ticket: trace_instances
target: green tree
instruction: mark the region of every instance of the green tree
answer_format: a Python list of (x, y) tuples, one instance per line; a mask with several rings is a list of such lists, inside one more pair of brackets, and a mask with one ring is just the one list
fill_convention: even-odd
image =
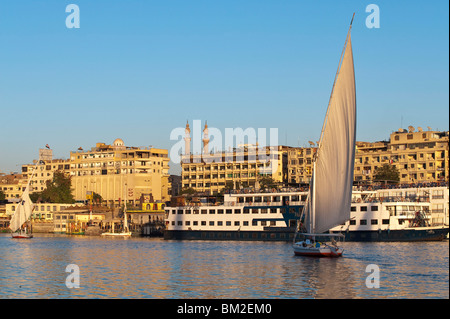
[(381, 181), (394, 182), (396, 183), (400, 181), (400, 173), (397, 168), (393, 165), (388, 164), (384, 164), (383, 166), (377, 168), (374, 173), (374, 181)]
[(63, 172), (57, 171), (54, 174), (53, 179), (46, 182), (46, 189), (41, 192), (31, 194), (30, 197), (34, 202), (39, 201), (51, 203), (74, 203), (75, 201), (71, 189), (71, 176), (66, 176)]
[(0, 192), (0, 201), (2, 201), (6, 199), (6, 197), (3, 191), (1, 189)]
[(264, 176), (259, 179), (260, 189), (274, 188), (278, 188), (278, 184), (272, 177), (268, 176)]

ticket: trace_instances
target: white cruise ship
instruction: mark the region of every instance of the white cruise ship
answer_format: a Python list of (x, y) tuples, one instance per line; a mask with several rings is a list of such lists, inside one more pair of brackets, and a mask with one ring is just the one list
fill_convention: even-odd
[[(295, 229), (307, 197), (307, 191), (292, 190), (251, 193), (246, 191), (225, 194), (223, 204), (218, 205), (202, 202), (175, 207), (166, 207), (166, 227), (164, 235), (164, 239), (195, 240), (253, 240), (276, 241), (290, 241), (294, 239)], [(351, 219), (344, 224), (332, 228), (329, 232), (345, 234), (345, 241), (396, 241), (441, 240), (447, 236), (449, 230), (448, 223), (449, 192), (448, 187), (428, 187), (414, 188), (406, 188), (367, 190), (354, 190), (351, 211)]]

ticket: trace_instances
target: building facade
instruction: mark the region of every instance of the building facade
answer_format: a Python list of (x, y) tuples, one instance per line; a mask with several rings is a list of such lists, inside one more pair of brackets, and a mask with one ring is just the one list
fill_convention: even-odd
[(445, 181), (449, 182), (449, 164), (448, 159), (449, 153), (449, 132), (430, 131), (424, 131), (419, 127), (417, 132), (411, 127), (407, 130), (402, 129), (395, 132), (391, 133), (389, 141), (385, 141), (372, 143), (362, 142), (357, 142), (355, 156), (355, 166), (354, 177), (355, 181), (360, 181), (365, 182), (372, 181), (376, 169), (384, 164), (390, 164), (395, 166), (399, 170), (401, 183), (421, 183)]
[(70, 153), (70, 174), (72, 178), (72, 187), (75, 200), (80, 201), (86, 200), (86, 196), (90, 191), (100, 194), (105, 202), (111, 205), (117, 205), (124, 201), (135, 204), (141, 200), (148, 201), (169, 201), (169, 163), (168, 150), (152, 148), (127, 147), (121, 139), (116, 139), (112, 145), (107, 145), (103, 143), (98, 143), (89, 151), (80, 150)]

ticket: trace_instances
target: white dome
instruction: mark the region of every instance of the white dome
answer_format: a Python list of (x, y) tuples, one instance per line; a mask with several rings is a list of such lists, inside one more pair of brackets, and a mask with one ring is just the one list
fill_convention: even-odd
[(122, 139), (118, 138), (115, 140), (114, 139), (113, 146), (124, 146), (124, 143)]

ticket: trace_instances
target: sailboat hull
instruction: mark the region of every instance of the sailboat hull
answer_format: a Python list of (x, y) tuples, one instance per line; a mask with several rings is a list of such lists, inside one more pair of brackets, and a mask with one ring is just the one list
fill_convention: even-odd
[(12, 238), (19, 239), (29, 239), (33, 238), (33, 235), (31, 234), (25, 234), (17, 233), (13, 233), (12, 236)]
[(107, 237), (129, 237), (131, 236), (131, 232), (124, 232), (122, 233), (103, 233), (100, 235)]
[(341, 248), (336, 248), (327, 246), (323, 247), (304, 247), (300, 244), (294, 244), (294, 254), (297, 256), (323, 257), (341, 257), (343, 253), (343, 249)]

